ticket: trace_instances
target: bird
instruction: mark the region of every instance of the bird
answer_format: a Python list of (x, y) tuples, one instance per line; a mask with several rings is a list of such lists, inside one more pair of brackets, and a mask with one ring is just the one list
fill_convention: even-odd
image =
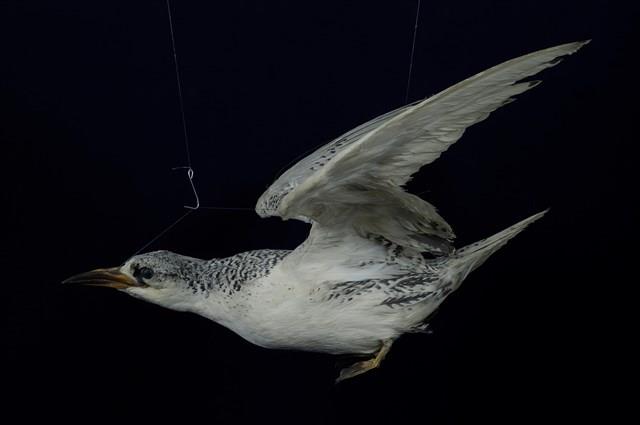
[(174, 310), (195, 313), (226, 327), (255, 345), (267, 348), (353, 355), (361, 359), (340, 370), (337, 383), (378, 368), (394, 343), (403, 334), (428, 331), (430, 317), (450, 294), (458, 289), (467, 276), (514, 237), (548, 211), (539, 212), (487, 238), (458, 249), (454, 245), (455, 233), (431, 203), (405, 191), (405, 185), (422, 166), (432, 163), (464, 134), (467, 128), (487, 118), (491, 112), (513, 101), (514, 97), (538, 85), (539, 81), (525, 79), (556, 64), (591, 41), (587, 40), (559, 45), (512, 59), (474, 75), (430, 97), (409, 104), (372, 119), (317, 149), (284, 172), (260, 197), (255, 208), (258, 216), (300, 220), (310, 224), (309, 236), (293, 250), (262, 249), (245, 252), (225, 258), (203, 260), (163, 250), (134, 255), (118, 267), (97, 269), (68, 278), (63, 283), (111, 287), (139, 299)]

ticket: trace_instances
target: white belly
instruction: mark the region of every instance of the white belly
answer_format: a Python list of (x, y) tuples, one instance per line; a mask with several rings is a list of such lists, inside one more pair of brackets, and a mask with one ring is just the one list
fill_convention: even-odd
[(287, 349), (322, 352), (334, 354), (355, 353), (372, 353), (378, 349), (382, 341), (396, 338), (407, 330), (426, 315), (421, 312), (393, 309), (381, 305), (376, 297), (357, 297), (350, 301), (326, 300), (321, 286), (311, 289), (306, 285), (284, 285), (264, 280), (260, 285), (256, 285), (247, 293), (241, 313), (224, 325), (252, 343), (266, 348)]

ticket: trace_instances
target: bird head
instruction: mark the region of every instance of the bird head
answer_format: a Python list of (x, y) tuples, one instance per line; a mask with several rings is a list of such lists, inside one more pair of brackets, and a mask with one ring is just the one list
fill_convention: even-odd
[(194, 303), (193, 298), (201, 288), (197, 281), (201, 276), (199, 265), (204, 261), (198, 259), (184, 256), (167, 251), (155, 251), (134, 256), (118, 267), (98, 269), (76, 275), (67, 279), (62, 283), (69, 284), (80, 284), (94, 286), (110, 287), (124, 292), (135, 297), (176, 310), (190, 310)]

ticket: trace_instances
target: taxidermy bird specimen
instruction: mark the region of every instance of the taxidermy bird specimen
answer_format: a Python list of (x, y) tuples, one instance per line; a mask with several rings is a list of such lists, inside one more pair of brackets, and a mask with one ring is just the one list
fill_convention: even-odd
[(227, 327), (254, 344), (267, 348), (302, 350), (339, 354), (364, 355), (368, 357), (342, 370), (337, 380), (350, 378), (379, 366), (394, 341), (404, 333), (423, 331), (429, 316), (462, 282), (468, 275), (508, 241), (545, 213), (540, 212), (492, 236), (459, 249), (453, 247), (454, 232), (431, 204), (402, 188), (421, 167), (434, 161), (463, 135), (466, 128), (487, 118), (490, 113), (536, 85), (538, 81), (520, 81), (558, 63), (562, 57), (573, 53), (588, 42), (575, 42), (538, 51), (500, 64), (463, 81), (433, 96), (387, 113), (359, 126), (313, 152), (282, 174), (257, 201), (256, 212), (262, 217), (274, 216), (305, 221), (312, 224), (308, 238), (294, 250), (255, 250), (220, 259), (203, 260), (165, 251), (150, 252), (134, 256), (119, 267), (95, 270), (69, 278), (64, 282), (111, 287), (143, 300), (175, 310), (193, 312)]

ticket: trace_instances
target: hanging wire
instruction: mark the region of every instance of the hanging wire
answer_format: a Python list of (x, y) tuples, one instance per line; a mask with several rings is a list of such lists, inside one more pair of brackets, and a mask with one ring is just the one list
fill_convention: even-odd
[(183, 206), (188, 209), (197, 210), (200, 206), (199, 197), (193, 181), (194, 173), (192, 166), (185, 112), (182, 87), (180, 75), (179, 67), (172, 16), (171, 11), (170, 1), (166, 0), (167, 11), (169, 23), (171, 42), (172, 54), (174, 61), (176, 79), (179, 102), (184, 139), (185, 153), (186, 151), (187, 166), (177, 167), (173, 168), (173, 170), (180, 169), (186, 169), (188, 178), (196, 201), (196, 206)]
[(169, 27), (171, 40), (171, 47), (174, 64), (179, 102), (182, 124), (185, 150), (186, 154), (187, 166), (175, 167), (172, 170), (181, 169), (186, 169), (188, 178), (196, 201), (196, 206), (183, 206), (188, 210), (181, 216), (163, 230), (135, 252), (132, 256), (135, 256), (151, 245), (168, 232), (190, 214), (194, 211), (201, 207), (198, 194), (193, 181), (194, 173), (191, 163), (191, 157), (185, 113), (184, 103), (182, 91), (182, 87), (179, 69), (175, 39), (171, 10), (170, 1), (166, 0), (166, 5), (169, 23)]
[(132, 256), (134, 256), (138, 254), (151, 245), (175, 226), (195, 210), (193, 209), (188, 210), (180, 217), (162, 231), (143, 246), (136, 251)]
[[(195, 206), (183, 206), (188, 209), (186, 212), (163, 230), (133, 254), (135, 256), (158, 240), (189, 215), (196, 210), (201, 209), (236, 211), (250, 211), (254, 208), (242, 207), (204, 207), (200, 206), (200, 200), (193, 180), (194, 176), (194, 171), (192, 167), (191, 158), (184, 104), (184, 99), (181, 82), (172, 15), (171, 10), (170, 0), (166, 0), (167, 11), (171, 41), (172, 56), (173, 56), (180, 110), (183, 132), (184, 142), (187, 164), (186, 166), (173, 167), (173, 170), (182, 169), (186, 169), (188, 178), (196, 201)], [(405, 96), (405, 103), (408, 103), (413, 65), (420, 10), (422, 0), (418, 0), (417, 4), (413, 38), (410, 58), (408, 75)]]
[(193, 193), (195, 197), (196, 204), (195, 206), (191, 206), (183, 205), (184, 208), (192, 210), (196, 210), (200, 208), (200, 202), (198, 194), (193, 181), (194, 173), (193, 169), (189, 166), (183, 166), (179, 167), (175, 167), (171, 169), (174, 170), (183, 169), (187, 169), (187, 176), (189, 180)]
[(255, 208), (243, 207), (200, 207), (201, 209), (216, 210), (236, 211), (253, 211), (254, 209)]
[(179, 101), (182, 123), (184, 139), (184, 142), (188, 167), (181, 167), (191, 169), (191, 159), (186, 120), (185, 116), (185, 112), (181, 81), (175, 39), (173, 24), (173, 20), (171, 12), (170, 1), (166, 0), (167, 11), (168, 15), (171, 41), (172, 53), (174, 63), (176, 79)]
[(194, 171), (192, 167), (191, 156), (188, 134), (185, 111), (183, 94), (175, 39), (175, 35), (172, 15), (170, 1), (166, 0), (166, 5), (169, 24), (171, 43), (171, 50), (173, 58), (175, 71), (177, 88), (182, 125), (187, 165), (172, 168), (171, 170), (186, 169), (188, 179), (195, 198), (195, 206), (184, 206), (187, 211), (134, 253), (133, 256), (138, 254), (158, 240), (194, 211), (200, 209), (237, 211), (252, 210), (254, 208), (236, 207), (201, 207), (199, 197), (194, 182)]
[(410, 89), (411, 79), (413, 67), (415, 49), (417, 34), (420, 12), (421, 4), (421, 0), (418, 0), (416, 10), (413, 38), (410, 57), (408, 75), (406, 87), (405, 98), (405, 104), (408, 104)]

